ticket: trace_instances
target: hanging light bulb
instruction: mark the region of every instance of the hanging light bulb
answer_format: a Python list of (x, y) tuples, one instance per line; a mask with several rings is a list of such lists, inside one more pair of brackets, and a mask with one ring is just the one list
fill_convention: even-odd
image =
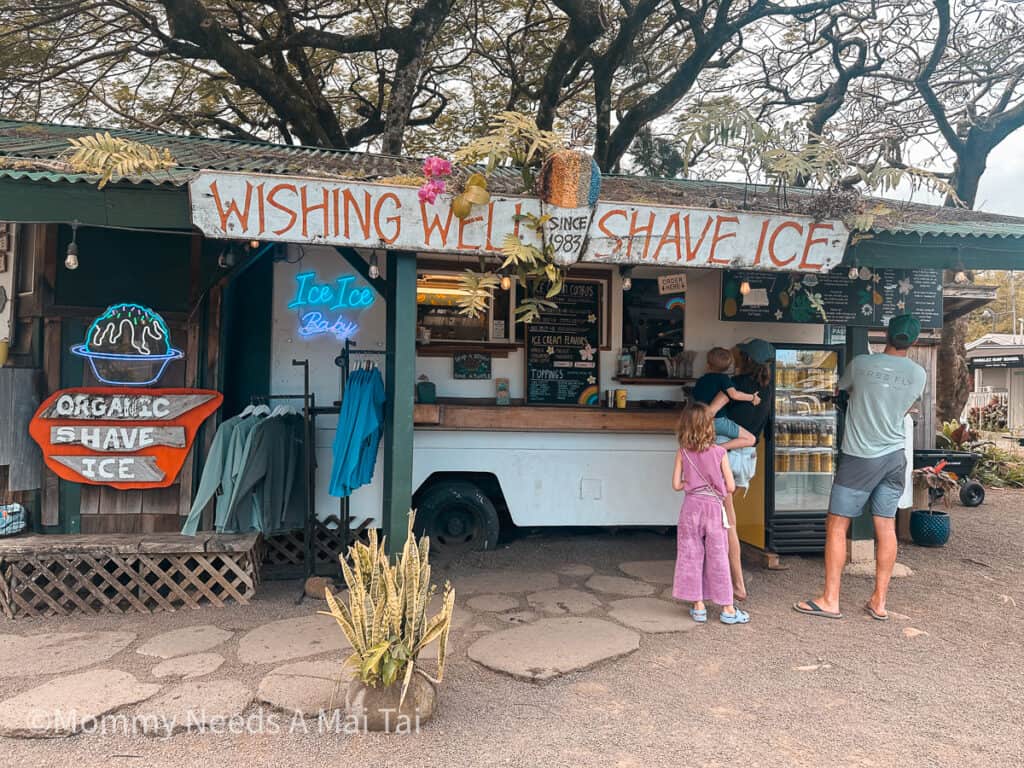
[(630, 291), (632, 287), (632, 278), (631, 280), (632, 268), (626, 267), (622, 272), (622, 287), (621, 285), (623, 291)]
[(249, 244), (250, 248), (254, 250), (259, 248), (260, 246), (260, 241), (256, 240), (252, 240)]
[(512, 286), (512, 280), (508, 275), (504, 275), (501, 279), (501, 288), (506, 291), (510, 290)]
[(72, 224), (72, 240), (68, 245), (64, 264), (67, 269), (72, 271), (77, 269), (79, 265), (78, 255), (77, 234), (78, 223), (76, 222)]
[(371, 259), (368, 271), (369, 277), (372, 279), (376, 279), (380, 277), (380, 271), (378, 263), (378, 258), (376, 252), (371, 253)]
[(859, 275), (859, 271), (857, 266), (854, 265), (849, 268), (848, 274), (848, 278), (851, 280), (856, 280)]
[(750, 283), (745, 280), (741, 282), (739, 289), (740, 294), (745, 296), (749, 294), (751, 290)]
[(954, 278), (954, 282), (958, 284), (963, 284), (968, 282), (968, 277), (965, 271), (961, 268), (955, 273)]

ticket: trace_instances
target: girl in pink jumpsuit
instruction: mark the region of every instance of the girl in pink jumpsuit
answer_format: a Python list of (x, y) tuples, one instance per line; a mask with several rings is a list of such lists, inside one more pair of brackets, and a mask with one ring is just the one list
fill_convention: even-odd
[(685, 492), (677, 529), (677, 556), (672, 594), (676, 599), (691, 602), (690, 616), (699, 624), (707, 621), (706, 600), (722, 605), (720, 620), (726, 624), (744, 624), (749, 622), (749, 615), (733, 606), (733, 593), (728, 554), (728, 519), (725, 514), (724, 499), (736, 489), (725, 449), (715, 444), (714, 417), (705, 404), (693, 403), (683, 410), (677, 429), (680, 450), (677, 454), (673, 476), (673, 489)]

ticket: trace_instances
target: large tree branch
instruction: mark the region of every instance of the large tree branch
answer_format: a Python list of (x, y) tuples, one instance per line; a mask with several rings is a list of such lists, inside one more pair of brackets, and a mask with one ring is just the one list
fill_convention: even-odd
[(936, 10), (939, 24), (935, 43), (925, 64), (915, 80), (916, 86), (944, 138), (952, 150), (958, 154), (963, 150), (963, 142), (950, 122), (946, 111), (930, 83), (945, 53), (948, 44), (950, 29), (950, 9), (948, 0), (934, 0), (934, 6)]
[(566, 30), (548, 63), (539, 94), (536, 122), (540, 128), (550, 130), (553, 126), (556, 112), (568, 74), (577, 66), (588, 49), (607, 30), (607, 22), (599, 0), (553, 0), (554, 4), (570, 19)]

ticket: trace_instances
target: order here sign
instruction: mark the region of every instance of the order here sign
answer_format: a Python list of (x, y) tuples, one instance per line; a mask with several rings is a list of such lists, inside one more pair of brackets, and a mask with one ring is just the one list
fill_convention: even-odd
[(81, 387), (56, 392), (42, 404), (30, 424), (29, 433), (41, 447), (46, 464), (55, 474), (68, 481), (126, 489), (160, 488), (171, 485), (179, 474), (200, 426), (221, 404), (223, 397), (216, 391), (193, 389), (144, 389), (97, 387)]
[(369, 183), (238, 173), (203, 172), (190, 182), (192, 221), (208, 237), (398, 249), (420, 252), (500, 255), (503, 240), (511, 234), (529, 242), (537, 236), (521, 224), (521, 214), (548, 215), (545, 234), (560, 264), (568, 265), (579, 262), (826, 272), (841, 261), (850, 234), (839, 220), (815, 220), (807, 216), (599, 201), (594, 207), (566, 209), (527, 197), (495, 197), (486, 205), (474, 206), (468, 218), (458, 219), (451, 210), (451, 196), (441, 195), (434, 204), (419, 201), (416, 188)]

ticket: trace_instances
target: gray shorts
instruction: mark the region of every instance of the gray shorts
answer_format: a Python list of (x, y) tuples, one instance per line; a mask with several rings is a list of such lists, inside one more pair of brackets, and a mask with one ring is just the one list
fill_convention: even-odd
[(831, 514), (849, 518), (859, 517), (869, 504), (872, 515), (885, 518), (894, 518), (905, 486), (906, 456), (902, 449), (876, 458), (864, 458), (840, 453), (837, 470), (830, 497), (829, 510)]

